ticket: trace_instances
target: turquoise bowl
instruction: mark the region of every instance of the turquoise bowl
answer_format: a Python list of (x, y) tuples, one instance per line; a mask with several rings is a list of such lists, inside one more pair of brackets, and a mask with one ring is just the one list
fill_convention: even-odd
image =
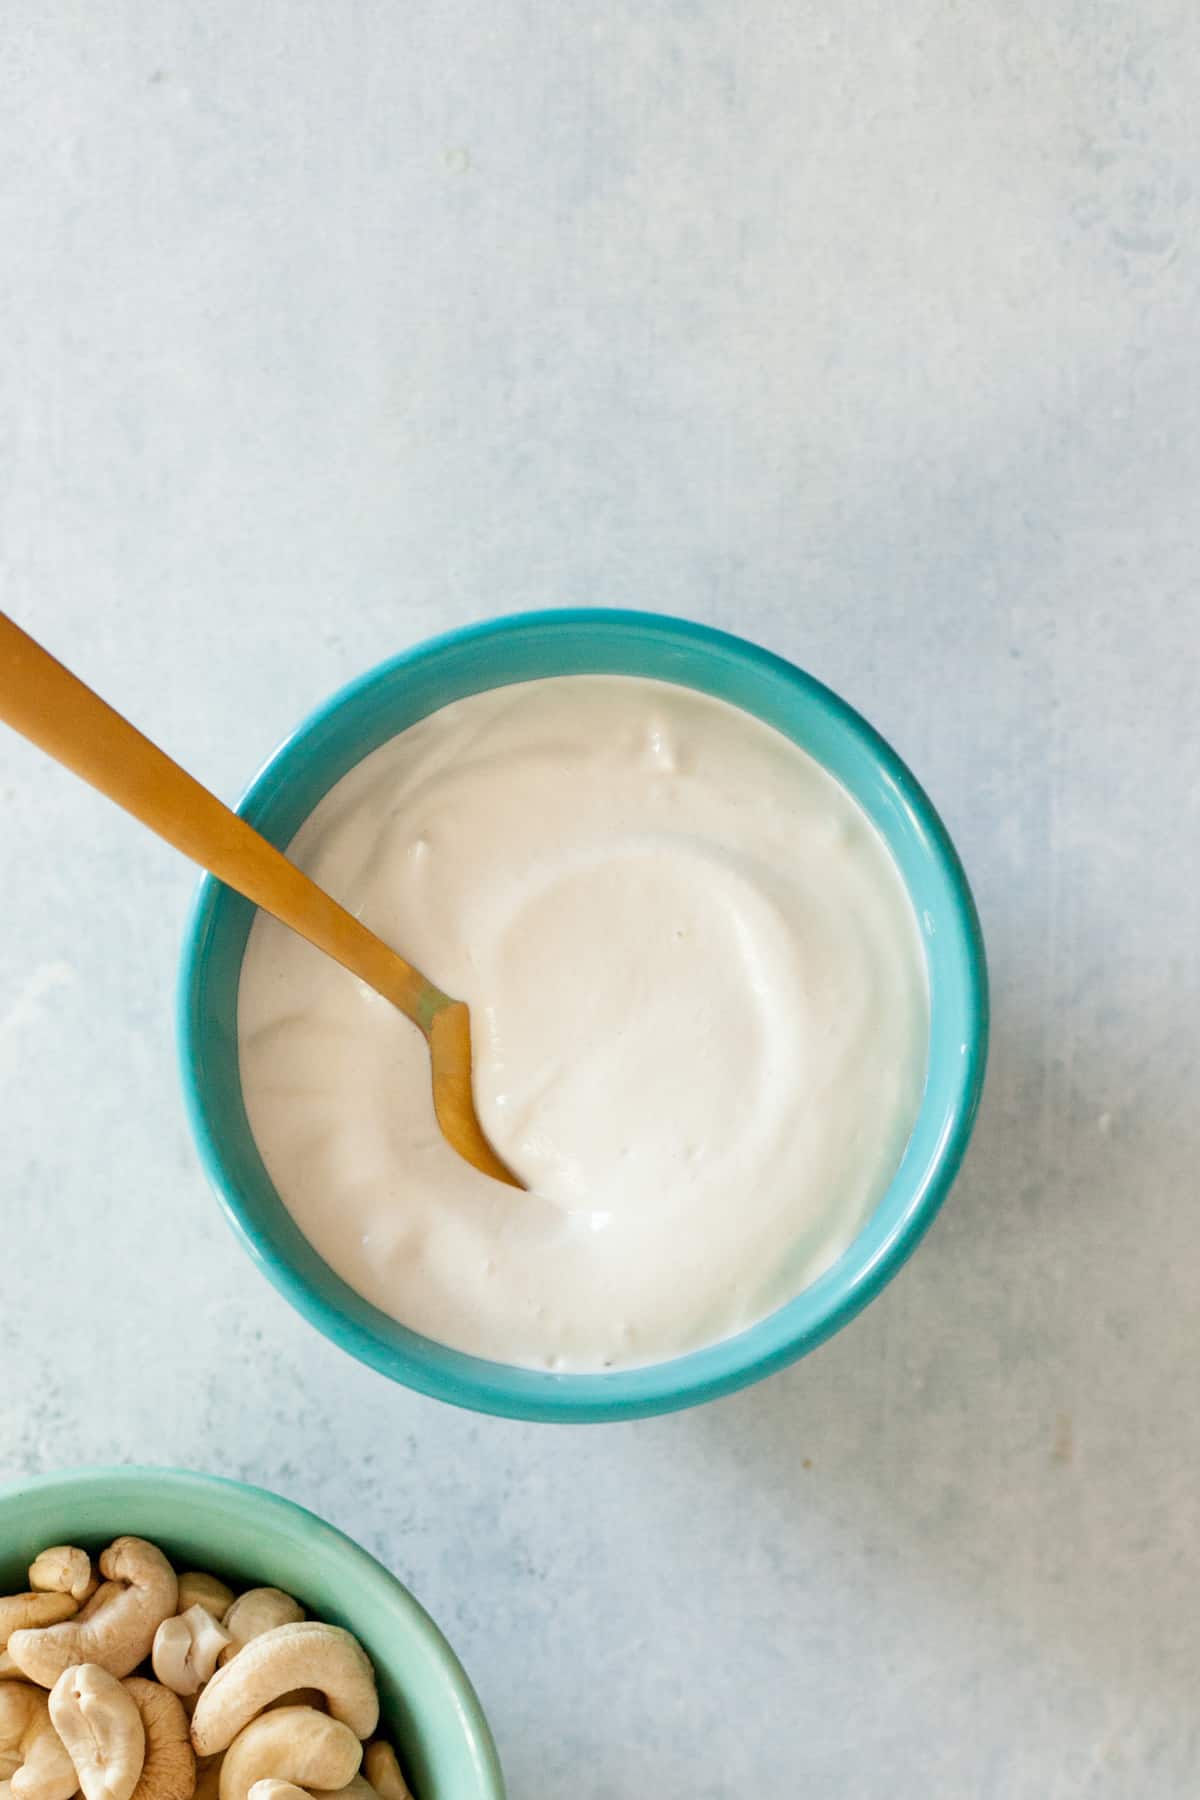
[(237, 1234), (265, 1274), (304, 1316), (346, 1351), (393, 1379), (436, 1398), (497, 1415), (566, 1422), (625, 1419), (675, 1410), (725, 1394), (788, 1364), (826, 1339), (871, 1300), (911, 1253), (937, 1211), (961, 1162), (976, 1112), (985, 1069), (988, 1013), (985, 957), (976, 911), (957, 855), (929, 800), (891, 748), (858, 714), (813, 677), (746, 641), (680, 619), (591, 608), (514, 615), (450, 633), (402, 653), (336, 693), (281, 746), (246, 793), (239, 809), (267, 837), (283, 848), (328, 789), (364, 756), (433, 710), (481, 690), (552, 676), (607, 673), (653, 678), (701, 690), (752, 713), (803, 746), (849, 790), (883, 835), (906, 883), (923, 935), (931, 998), (931, 1035), (923, 1103), (904, 1157), (884, 1197), (849, 1248), (827, 1272), (788, 1304), (742, 1333), (696, 1352), (640, 1369), (572, 1375), (518, 1368), (466, 1355), (416, 1334), (364, 1301), (323, 1262), (297, 1229), (269, 1179), (250, 1132), (240, 1087), (236, 1027), (238, 976), (253, 914), (251, 905), (211, 878), (203, 879), (186, 937), (179, 998), (179, 1032), (186, 1103), (203, 1162)]
[(43, 1547), (70, 1542), (96, 1552), (121, 1533), (155, 1541), (178, 1569), (206, 1569), (236, 1586), (273, 1585), (295, 1595), (312, 1615), (350, 1630), (361, 1640), (375, 1667), (381, 1702), (381, 1731), (393, 1740), (417, 1800), (504, 1800), (505, 1788), (495, 1745), (471, 1683), (437, 1627), (401, 1583), (353, 1541), (306, 1510), (272, 1493), (233, 1481), (182, 1471), (147, 1466), (69, 1470), (0, 1489), (0, 1593), (24, 1590), (28, 1565)]

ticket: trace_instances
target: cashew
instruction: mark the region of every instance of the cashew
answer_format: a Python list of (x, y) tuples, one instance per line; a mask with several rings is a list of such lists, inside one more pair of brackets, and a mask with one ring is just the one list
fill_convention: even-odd
[(276, 1588), (264, 1587), (248, 1590), (236, 1599), (225, 1614), (222, 1623), (231, 1640), (230, 1645), (220, 1656), (221, 1664), (228, 1663), (249, 1641), (280, 1625), (304, 1621), (306, 1616), (303, 1608), (290, 1596)]
[(8, 1781), (24, 1759), (21, 1741), (30, 1723), (36, 1697), (43, 1692), (24, 1681), (0, 1686), (0, 1779)]
[(0, 1651), (0, 1682), (15, 1680), (21, 1681), (25, 1679), (23, 1673), (13, 1661), (6, 1649)]
[(376, 1790), (359, 1774), (355, 1774), (347, 1784), (336, 1790), (306, 1789), (286, 1780), (265, 1778), (254, 1783), (249, 1792), (248, 1800), (379, 1800)]
[(51, 1721), (46, 1692), (29, 1684), (13, 1682), (0, 1689), (0, 1763), (6, 1774), (5, 1784), (13, 1800), (71, 1800), (79, 1785), (71, 1759)]
[(243, 1727), (282, 1693), (301, 1685), (317, 1687), (326, 1695), (332, 1717), (350, 1727), (359, 1739), (370, 1737), (378, 1721), (378, 1702), (372, 1666), (361, 1646), (349, 1632), (327, 1624), (309, 1621), (278, 1626), (251, 1641), (232, 1661), (219, 1668), (200, 1695), (192, 1720), (192, 1743), (200, 1755), (227, 1748)]
[[(120, 1584), (106, 1581), (102, 1583), (88, 1602), (73, 1615), (68, 1616), (71, 1627), (77, 1633), (92, 1620), (100, 1608), (123, 1591)], [(53, 1645), (56, 1640), (43, 1640), (50, 1625), (24, 1628), (12, 1631), (11, 1636), (19, 1637), (24, 1647), (24, 1653), (40, 1665), (46, 1658), (47, 1644)], [(51, 1666), (50, 1679), (44, 1680), (13, 1658), (9, 1649), (0, 1654), (0, 1678), (13, 1675), (34, 1680), (44, 1687), (51, 1687), (57, 1678)], [(40, 1594), (35, 1597), (41, 1601), (53, 1601), (61, 1605), (71, 1597), (57, 1594)], [(0, 1636), (4, 1626), (0, 1621)]]
[(132, 1800), (191, 1800), (196, 1787), (196, 1764), (190, 1741), (188, 1721), (183, 1707), (177, 1696), (167, 1688), (147, 1679), (133, 1677), (123, 1683), (124, 1688), (134, 1701), (141, 1719), (145, 1740), (145, 1761)]
[(45, 1725), (30, 1745), (23, 1764), (11, 1779), (12, 1800), (69, 1800), (78, 1793), (79, 1779), (73, 1763), (57, 1731), (47, 1717)]
[(178, 1695), (194, 1696), (212, 1674), (216, 1666), (219, 1652), (230, 1643), (229, 1634), (201, 1604), (197, 1603), (180, 1613), (163, 1620), (155, 1635), (152, 1653), (153, 1670), (158, 1680)]
[(28, 1722), (28, 1710), (26, 1694), (31, 1684), (8, 1683), (0, 1686), (0, 1782), (6, 1795), (10, 1793), (11, 1777), (21, 1765), (22, 1757), (20, 1741)]
[(400, 1767), (396, 1753), (392, 1745), (384, 1739), (373, 1739), (365, 1748), (363, 1766), (368, 1781), (382, 1800), (411, 1800), (411, 1795)]
[(177, 1610), (182, 1614), (194, 1605), (201, 1605), (220, 1623), (236, 1598), (232, 1589), (210, 1573), (191, 1571), (178, 1576)]
[(69, 1594), (54, 1592), (26, 1592), (0, 1598), (0, 1648), (5, 1647), (13, 1634), (26, 1629), (48, 1627), (73, 1618), (78, 1611), (78, 1604)]
[(125, 1591), (125, 1584), (119, 1581), (106, 1579), (99, 1584), (88, 1601), (83, 1604), (73, 1623), (82, 1624), (94, 1618), (100, 1609)]
[(49, 1712), (55, 1727), (72, 1760), (86, 1800), (130, 1800), (143, 1769), (146, 1733), (135, 1701), (114, 1675), (100, 1665), (84, 1664), (65, 1669), (49, 1694)]
[(38, 1630), (14, 1630), (8, 1642), (9, 1654), (26, 1675), (46, 1687), (52, 1686), (68, 1667), (82, 1663), (97, 1664), (119, 1678), (130, 1674), (149, 1654), (158, 1625), (176, 1609), (177, 1581), (171, 1566), (155, 1546), (137, 1537), (120, 1537), (100, 1555), (100, 1572), (107, 1578), (76, 1618)]
[(271, 1711), (255, 1718), (238, 1733), (224, 1757), (219, 1784), (220, 1800), (247, 1800), (250, 1788), (259, 1780), (270, 1775), (307, 1787), (330, 1790), (342, 1787), (358, 1772), (363, 1746), (348, 1726), (310, 1708), (298, 1707)]
[(42, 1551), (29, 1568), (28, 1578), (31, 1589), (68, 1595), (78, 1604), (82, 1604), (92, 1596), (99, 1584), (92, 1571), (90, 1558), (86, 1552), (74, 1546), (53, 1546)]

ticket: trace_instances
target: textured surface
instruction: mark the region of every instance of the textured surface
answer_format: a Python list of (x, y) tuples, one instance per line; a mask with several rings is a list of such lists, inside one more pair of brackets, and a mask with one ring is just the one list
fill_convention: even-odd
[(237, 1251), (197, 1173), (176, 1090), (169, 1004), (190, 872), (22, 744), (0, 741), (0, 1174), (7, 1225), (1, 1310), (0, 1476), (102, 1458), (163, 1459), (252, 1477), (310, 1504), (380, 1553), (431, 1607), (467, 1660), (495, 1725), (516, 1800), (614, 1800), (621, 1795), (1027, 1800), (1193, 1794), (1197, 1761), (1200, 1229), (1197, 630), (1200, 619), (1200, 27), (1192, 0), (957, 6), (945, 0), (540, 5), (301, 0), (36, 5), (8, 0), (0, 27), (0, 573), (5, 604), (228, 797), (301, 712), (379, 655), (445, 624), (520, 604), (595, 600), (660, 606), (744, 630), (811, 667), (869, 712), (926, 780), (965, 851), (990, 941), (996, 1001), (993, 1074), (974, 1153), (939, 1226), (894, 1288), (840, 1338), (786, 1376), (702, 1412), (631, 1427), (567, 1430), (478, 1421), (406, 1395), (344, 1359), (294, 1318)]

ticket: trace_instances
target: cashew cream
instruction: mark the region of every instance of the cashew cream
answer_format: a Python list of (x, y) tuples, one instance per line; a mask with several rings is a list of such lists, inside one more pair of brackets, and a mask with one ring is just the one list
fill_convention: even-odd
[(253, 923), (239, 994), (240, 1069), (249, 1121), (268, 1171), (297, 1224), (322, 1257), (369, 1302), (427, 1336), (499, 1362), (596, 1371), (665, 1359), (739, 1331), (792, 1297), (836, 1260), (879, 1200), (896, 1168), (919, 1108), (926, 1062), (929, 1005), (923, 955), (911, 903), (882, 840), (849, 794), (793, 742), (738, 709), (687, 689), (625, 677), (554, 678), (476, 695), (433, 714), (369, 755), (327, 793), (290, 845), (295, 861), (472, 1012), (477, 1108), (488, 1135), (531, 1192), (495, 1184), (461, 1161), (440, 1137), (432, 1108), (427, 1050), (418, 1032), (383, 1000), (264, 914)]

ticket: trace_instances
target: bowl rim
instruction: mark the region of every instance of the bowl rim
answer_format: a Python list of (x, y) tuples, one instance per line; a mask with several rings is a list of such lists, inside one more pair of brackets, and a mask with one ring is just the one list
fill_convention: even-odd
[(68, 1468), (0, 1484), (0, 1510), (7, 1501), (23, 1501), (36, 1494), (69, 1493), (122, 1485), (154, 1492), (173, 1491), (186, 1501), (200, 1494), (236, 1503), (252, 1514), (256, 1525), (265, 1517), (302, 1523), (306, 1533), (317, 1538), (321, 1552), (329, 1552), (344, 1565), (353, 1564), (361, 1580), (389, 1607), (402, 1609), (416, 1628), (431, 1663), (454, 1696), (455, 1708), (489, 1800), (504, 1800), (506, 1790), (497, 1747), (481, 1703), (468, 1674), (436, 1621), (401, 1579), (349, 1535), (309, 1509), (269, 1489), (231, 1478), (169, 1465), (117, 1464)]
[[(706, 1402), (765, 1378), (818, 1347), (869, 1304), (912, 1254), (933, 1221), (958, 1173), (977, 1115), (986, 1070), (990, 1012), (986, 954), (978, 915), (962, 862), (931, 800), (898, 754), (858, 711), (820, 680), (779, 655), (734, 634), (678, 616), (622, 608), (574, 607), (504, 614), (452, 629), (411, 645), (343, 684), (307, 714), (265, 761), (238, 800), (236, 811), (253, 816), (285, 777), (289, 762), (343, 708), (404, 671), (449, 652), (510, 634), (620, 628), (659, 635), (781, 678), (847, 732), (872, 759), (913, 816), (945, 884), (962, 960), (962, 1054), (954, 1101), (942, 1118), (936, 1150), (886, 1239), (872, 1251), (862, 1249), (860, 1232), (830, 1269), (777, 1310), (731, 1337), (671, 1359), (629, 1370), (543, 1375), (536, 1396), (524, 1391), (535, 1371), (456, 1352), (407, 1330), (408, 1349), (382, 1340), (338, 1309), (291, 1266), (252, 1218), (222, 1153), (220, 1134), (205, 1107), (199, 1068), (200, 1006), (209, 918), (227, 890), (211, 875), (202, 875), (187, 919), (176, 994), (177, 1041), (186, 1112), (205, 1173), (236, 1235), (259, 1268), (295, 1309), (338, 1347), (387, 1377), (435, 1399), (491, 1415), (546, 1422), (603, 1422), (658, 1415)], [(788, 1325), (788, 1316), (819, 1289), (826, 1300), (818, 1317)], [(450, 1358), (454, 1373), (437, 1365)]]

